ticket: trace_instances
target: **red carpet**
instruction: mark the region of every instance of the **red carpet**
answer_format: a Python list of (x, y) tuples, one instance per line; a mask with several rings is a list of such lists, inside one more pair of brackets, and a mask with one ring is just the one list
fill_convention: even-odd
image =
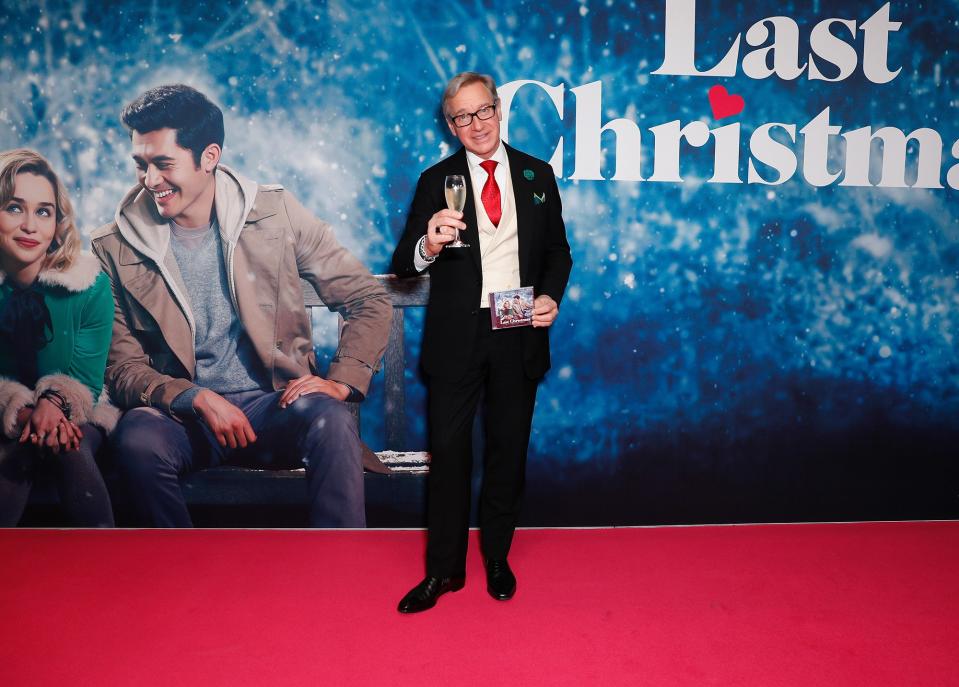
[(421, 576), (423, 533), (405, 531), (0, 531), (0, 686), (41, 685), (573, 685), (916, 686), (959, 685), (959, 522), (520, 531), (510, 558), (520, 583), (516, 597), (506, 604), (488, 598), (474, 539), (465, 590), (442, 597), (436, 608), (418, 616), (402, 616), (394, 610), (399, 599)]

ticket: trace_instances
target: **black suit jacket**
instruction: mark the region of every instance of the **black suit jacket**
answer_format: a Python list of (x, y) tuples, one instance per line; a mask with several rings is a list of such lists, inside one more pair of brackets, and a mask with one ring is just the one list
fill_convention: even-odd
[[(430, 276), (430, 297), (427, 309), (421, 358), (424, 371), (429, 375), (456, 378), (464, 372), (475, 339), (478, 317), (488, 315), (486, 310), (479, 311), (482, 283), (482, 270), (475, 204), (465, 149), (461, 149), (422, 173), (417, 186), (404, 232), (393, 255), (391, 270), (400, 277), (417, 275), (413, 260), (416, 244), (425, 233), (430, 216), (445, 208), (444, 181), (448, 174), (461, 174), (466, 178), (467, 190), (462, 239), (471, 245), (469, 249), (444, 249), (428, 269)], [(561, 304), (572, 264), (562, 213), (562, 203), (552, 168), (543, 161), (506, 146), (517, 216), (519, 261), (521, 286), (533, 286), (535, 295), (547, 294)], [(525, 327), (522, 332), (524, 370), (530, 379), (542, 377), (550, 366), (548, 328)]]

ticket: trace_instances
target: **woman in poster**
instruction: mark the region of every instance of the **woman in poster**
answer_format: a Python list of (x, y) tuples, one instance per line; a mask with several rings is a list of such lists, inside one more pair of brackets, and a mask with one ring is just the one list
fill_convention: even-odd
[(0, 440), (0, 526), (15, 526), (20, 519), (32, 487), (36, 479), (51, 478), (56, 482), (61, 504), (74, 524), (82, 526), (112, 526), (114, 522), (109, 496), (95, 458), (104, 436), (115, 423), (119, 412), (107, 402), (95, 403), (100, 396), (111, 334), (114, 307), (109, 281), (92, 254), (80, 251), (81, 243), (66, 190), (46, 160), (34, 151), (18, 149), (0, 153), (0, 416), (3, 425)]

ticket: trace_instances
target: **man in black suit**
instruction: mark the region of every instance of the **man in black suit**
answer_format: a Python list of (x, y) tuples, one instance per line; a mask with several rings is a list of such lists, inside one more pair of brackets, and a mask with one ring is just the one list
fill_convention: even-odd
[[(519, 514), (536, 388), (550, 366), (548, 331), (556, 318), (572, 264), (555, 176), (548, 164), (505, 145), (500, 138), (501, 113), (495, 83), (489, 76), (468, 72), (453, 77), (443, 95), (443, 110), (448, 126), (464, 147), (421, 174), (403, 235), (393, 255), (392, 270), (400, 276), (412, 276), (429, 269), (431, 287), (420, 362), (429, 382), (429, 427), (432, 458), (429, 477), (428, 534), (426, 577), (401, 600), (398, 611), (408, 613), (430, 609), (443, 592), (460, 590), (464, 584), (472, 465), (472, 427), (480, 396), (484, 394), (486, 451), (480, 507), (481, 545), (486, 564), (488, 593), (498, 600), (512, 598), (517, 582), (506, 560)], [(489, 293), (523, 287), (534, 287), (533, 326), (492, 330)], [(447, 209), (443, 190), (446, 176), (459, 174), (466, 178), (466, 201), (463, 213)], [(461, 229), (466, 248), (447, 246)]]

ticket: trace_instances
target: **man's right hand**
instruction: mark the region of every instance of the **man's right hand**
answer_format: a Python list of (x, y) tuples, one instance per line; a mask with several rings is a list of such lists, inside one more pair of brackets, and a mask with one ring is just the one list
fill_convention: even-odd
[(196, 411), (213, 432), (218, 442), (222, 447), (237, 448), (244, 448), (256, 441), (256, 436), (245, 414), (236, 406), (221, 396), (207, 389), (202, 389), (193, 400), (193, 406)]
[(442, 209), (433, 215), (428, 222), (425, 247), (427, 254), (432, 257), (438, 255), (445, 245), (457, 237), (457, 229), (462, 230), (466, 228), (466, 224), (461, 221), (463, 213), (447, 209)]

